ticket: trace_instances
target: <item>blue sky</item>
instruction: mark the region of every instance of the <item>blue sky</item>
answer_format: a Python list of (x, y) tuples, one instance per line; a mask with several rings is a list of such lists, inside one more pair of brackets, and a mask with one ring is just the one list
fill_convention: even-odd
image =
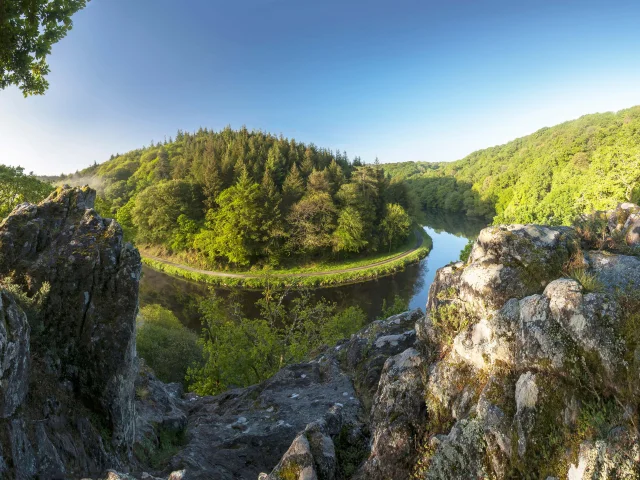
[(607, 1), (382, 1), (235, 0), (94, 0), (74, 17), (74, 30), (52, 49), (49, 91), (42, 97), (23, 98), (16, 88), (0, 91), (0, 163), (17, 164), (41, 174), (67, 173), (175, 133), (179, 129), (192, 131), (201, 126), (217, 129), (244, 125), (357, 155), (370, 162), (377, 156), (384, 162), (414, 160), (437, 161), (456, 160), (479, 148), (489, 147), (587, 113), (615, 110), (640, 104), (640, 1)]

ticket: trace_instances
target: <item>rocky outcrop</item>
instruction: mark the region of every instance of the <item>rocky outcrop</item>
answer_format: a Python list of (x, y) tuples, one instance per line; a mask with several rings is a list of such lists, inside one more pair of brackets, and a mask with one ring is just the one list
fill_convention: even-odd
[(509, 298), (520, 298), (538, 291), (550, 281), (560, 275), (563, 266), (578, 249), (578, 238), (574, 231), (567, 227), (548, 227), (532, 225), (509, 225), (487, 228), (482, 231), (473, 247), (467, 264), (462, 273), (457, 287), (459, 298), (470, 307), (488, 312), (500, 308)]
[(60, 188), (39, 205), (21, 204), (0, 225), (0, 283), (5, 287), (0, 293), (0, 363), (2, 370), (0, 441), (4, 459), (0, 464), (6, 478), (72, 478), (128, 463), (134, 439), (135, 319), (137, 311), (137, 295), (141, 264), (137, 251), (123, 241), (121, 228), (113, 221), (101, 218), (92, 208), (96, 193), (87, 188)]
[[(428, 426), (414, 465), (396, 478), (407, 478), (411, 470), (418, 478), (569, 478), (574, 479), (635, 478), (640, 470), (638, 423), (639, 360), (637, 331), (640, 327), (638, 258), (599, 251), (582, 251), (572, 230), (530, 226), (509, 226), (485, 229), (474, 246), (468, 263), (453, 265), (439, 271), (431, 288), (427, 316), (417, 325), (419, 341), (441, 353), (431, 361), (425, 386)], [(575, 279), (569, 277), (576, 265), (580, 266)]]
[(426, 417), (426, 407), (423, 394), (424, 390), (423, 381), (426, 376), (426, 363), (417, 350), (410, 348), (386, 360), (374, 401), (370, 419), (371, 437), (371, 453), (356, 478), (371, 479), (402, 478), (415, 462), (417, 454), (415, 446), (421, 439), (425, 429)]
[(172, 469), (186, 469), (186, 479), (210, 479), (256, 478), (262, 472), (264, 478), (308, 478), (329, 479), (350, 478), (365, 458), (367, 437), (362, 420), (367, 414), (387, 359), (403, 351), (415, 342), (414, 322), (422, 316), (420, 309), (371, 323), (363, 330), (311, 362), (286, 367), (266, 382), (248, 388), (232, 390), (214, 397), (194, 397), (185, 403), (188, 415), (186, 446), (169, 462)]
[(195, 398), (183, 404), (187, 411), (187, 446), (170, 461), (171, 469), (184, 469), (184, 478), (255, 478), (260, 464), (260, 480), (295, 479), (377, 479), (562, 478), (579, 479), (636, 478), (640, 464), (640, 438), (637, 431), (640, 391), (640, 336), (640, 302), (637, 257), (582, 249), (581, 240), (573, 229), (518, 225), (485, 229), (474, 247), (468, 263), (455, 263), (438, 271), (429, 295), (426, 316), (418, 310), (373, 323), (310, 363), (287, 367), (263, 384), (207, 398)]

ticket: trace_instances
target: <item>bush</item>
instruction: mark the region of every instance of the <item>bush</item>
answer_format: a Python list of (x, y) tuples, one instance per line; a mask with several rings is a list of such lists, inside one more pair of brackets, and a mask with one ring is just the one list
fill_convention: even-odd
[(192, 364), (201, 362), (202, 355), (197, 335), (183, 326), (174, 314), (169, 310), (155, 304), (142, 307), (138, 320), (138, 327), (136, 340), (138, 353), (154, 371), (157, 377), (164, 382), (184, 382), (187, 370)]
[(226, 308), (221, 299), (214, 297), (203, 302), (200, 307), (205, 324), (200, 341), (204, 354), (205, 363), (188, 369), (189, 389), (201, 395), (215, 395), (231, 387), (242, 387), (260, 382), (270, 377), (287, 364), (296, 363), (313, 356), (326, 345), (333, 345), (340, 339), (351, 336), (365, 324), (366, 316), (360, 308), (352, 307), (337, 313), (335, 304), (322, 300), (312, 304), (309, 293), (304, 293), (286, 306), (284, 302), (287, 292), (267, 289), (262, 299), (257, 303), (260, 308), (260, 318), (246, 318), (241, 316), (239, 307)]

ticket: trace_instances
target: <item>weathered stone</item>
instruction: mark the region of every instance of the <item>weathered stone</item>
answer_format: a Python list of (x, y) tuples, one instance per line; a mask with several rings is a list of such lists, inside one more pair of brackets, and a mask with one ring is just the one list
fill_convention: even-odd
[(139, 447), (146, 450), (159, 447), (159, 435), (168, 433), (178, 435), (184, 431), (187, 425), (186, 404), (182, 398), (182, 386), (178, 384), (166, 384), (158, 380), (149, 368), (141, 361), (142, 365), (135, 384), (138, 395), (136, 402), (136, 441)]
[(0, 275), (10, 275), (34, 294), (47, 282), (51, 286), (42, 308), (43, 326), (42, 343), (55, 351), (60, 360), (60, 380), (70, 381), (76, 391), (93, 407), (108, 417), (114, 446), (130, 447), (133, 441), (133, 384), (135, 377), (135, 319), (137, 311), (137, 297), (141, 266), (139, 253), (130, 245), (124, 243), (121, 227), (114, 221), (100, 217), (93, 209), (96, 191), (86, 188), (59, 188), (47, 199), (38, 205), (21, 204), (0, 225)]
[(13, 471), (16, 479), (21, 480), (27, 480), (35, 477), (37, 471), (36, 464), (36, 459), (25, 428), (25, 422), (21, 419), (14, 419), (10, 421), (8, 434), (11, 444), (11, 450), (13, 467)]
[(415, 324), (425, 316), (420, 308), (392, 316), (385, 320), (374, 321), (362, 330), (354, 335), (348, 340), (342, 342), (335, 347), (335, 354), (342, 360), (341, 365), (354, 379), (364, 404), (367, 408), (377, 389), (381, 373), (387, 358), (397, 354), (413, 346), (416, 340)]
[(29, 379), (30, 349), (30, 328), (24, 313), (16, 304), (12, 296), (0, 289), (0, 381), (2, 385), (0, 392), (0, 417), (5, 418), (10, 417), (15, 411), (18, 406), (22, 404), (28, 391)]
[(629, 216), (623, 227), (624, 232), (625, 236), (625, 240), (628, 245), (633, 247), (640, 246), (640, 213), (634, 213)]
[(309, 424), (324, 421), (330, 435), (337, 434), (342, 425), (358, 423), (358, 416), (361, 406), (351, 381), (340, 369), (336, 361), (328, 356), (311, 362), (288, 366), (281, 370), (272, 378), (260, 384), (242, 389), (231, 390), (215, 397), (202, 397), (187, 403), (188, 411), (187, 444), (182, 451), (171, 460), (171, 466), (175, 469), (186, 469), (188, 479), (215, 479), (256, 478), (262, 472), (270, 472), (289, 448), (292, 442)]
[(464, 480), (488, 477), (484, 465), (484, 431), (480, 422), (476, 420), (468, 420), (464, 419), (456, 423), (448, 435), (439, 437), (437, 441), (437, 446), (425, 478), (429, 480)]
[(418, 351), (414, 349), (409, 349), (399, 354), (389, 358), (385, 363), (371, 413), (372, 437), (371, 453), (361, 471), (361, 478), (376, 479), (394, 478), (398, 480), (408, 478), (416, 456), (415, 445), (421, 439), (426, 419), (426, 407), (424, 401), (424, 390), (423, 379), (424, 369), (423, 360)]
[(520, 298), (538, 292), (560, 274), (562, 267), (579, 248), (577, 236), (573, 230), (567, 227), (549, 227), (534, 225), (506, 225), (508, 226), (490, 227), (482, 230), (471, 252), (468, 265), (460, 276), (459, 290), (461, 299), (470, 305), (488, 312), (500, 309), (509, 298)]
[(633, 256), (612, 254), (607, 252), (603, 252), (589, 251), (585, 256), (590, 266), (590, 271), (592, 271), (607, 290), (612, 291), (618, 289), (623, 290), (631, 290), (640, 288), (640, 258)]
[(36, 424), (35, 430), (36, 444), (35, 444), (39, 478), (49, 478), (51, 479), (64, 478), (66, 473), (66, 469), (62, 460), (57, 450), (48, 437), (44, 424), (40, 422)]

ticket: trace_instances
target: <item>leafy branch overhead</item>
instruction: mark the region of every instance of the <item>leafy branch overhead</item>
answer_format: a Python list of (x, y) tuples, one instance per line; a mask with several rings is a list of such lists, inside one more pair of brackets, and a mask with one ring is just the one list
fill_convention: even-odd
[(65, 37), (72, 27), (71, 16), (86, 6), (87, 0), (0, 0), (0, 89), (4, 89), (12, 85), (18, 86), (25, 96), (44, 94), (49, 85), (45, 77), (50, 71), (47, 59), (53, 45)]

